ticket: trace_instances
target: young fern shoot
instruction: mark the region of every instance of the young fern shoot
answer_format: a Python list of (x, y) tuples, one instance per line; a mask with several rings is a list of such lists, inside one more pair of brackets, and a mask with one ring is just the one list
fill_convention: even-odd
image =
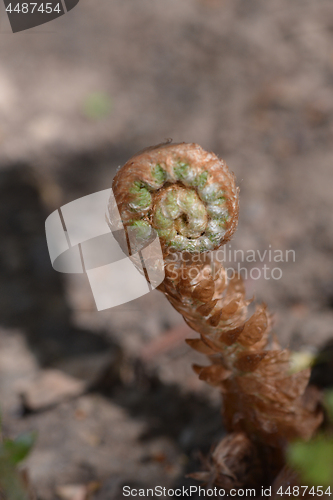
[(209, 357), (209, 366), (193, 366), (199, 378), (219, 388), (223, 396), (223, 421), (229, 434), (215, 449), (207, 471), (193, 474), (197, 479), (226, 488), (271, 484), (285, 463), (284, 453), (287, 442), (298, 438), (309, 440), (322, 421), (322, 415), (318, 408), (318, 396), (307, 390), (310, 373), (309, 369), (296, 373), (290, 373), (290, 352), (280, 347), (275, 337), (271, 336), (271, 318), (264, 304), (259, 304), (250, 319), (247, 311), (250, 301), (245, 299), (245, 289), (240, 275), (228, 280), (222, 264), (215, 259), (213, 251), (225, 244), (235, 232), (238, 220), (238, 191), (234, 176), (223, 161), (213, 154), (205, 151), (197, 144), (167, 144), (147, 149), (131, 158), (116, 174), (112, 187), (124, 227), (139, 230), (142, 239), (149, 241), (153, 229), (157, 232), (162, 247), (166, 277), (159, 288), (192, 329), (200, 334), (200, 338), (186, 340), (192, 348)]

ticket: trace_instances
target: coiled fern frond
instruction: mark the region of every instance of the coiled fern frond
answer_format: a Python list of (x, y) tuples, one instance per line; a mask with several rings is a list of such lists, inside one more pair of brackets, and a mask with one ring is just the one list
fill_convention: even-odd
[(322, 415), (318, 408), (317, 394), (307, 392), (310, 369), (290, 374), (290, 351), (281, 349), (276, 339), (271, 334), (271, 317), (264, 304), (258, 305), (253, 315), (248, 319), (248, 306), (250, 301), (246, 300), (244, 285), (239, 275), (228, 280), (222, 263), (217, 261), (213, 252), (229, 240), (237, 227), (238, 217), (238, 191), (234, 176), (223, 161), (213, 154), (204, 151), (198, 144), (163, 144), (148, 149), (131, 158), (116, 174), (112, 187), (123, 224), (138, 229), (143, 239), (149, 240), (152, 229), (157, 231), (163, 248), (165, 279), (159, 288), (171, 303), (183, 316), (188, 325), (200, 334), (200, 338), (186, 340), (192, 348), (208, 356), (210, 365), (193, 367), (199, 378), (219, 388), (223, 396), (223, 415), (225, 427), (230, 434), (218, 446), (212, 456), (211, 465), (206, 472), (194, 474), (193, 477), (228, 488), (271, 482), (284, 465), (284, 452), (287, 442), (296, 438), (309, 439), (321, 423)]
[(139, 228), (149, 236), (151, 226), (157, 231), (166, 254), (169, 249), (191, 252), (203, 252), (217, 248), (230, 239), (237, 226), (238, 214), (238, 190), (235, 185), (235, 180), (224, 162), (211, 153), (206, 152), (196, 144), (167, 144), (153, 148), (150, 148), (130, 159), (114, 178), (113, 189), (124, 226)]

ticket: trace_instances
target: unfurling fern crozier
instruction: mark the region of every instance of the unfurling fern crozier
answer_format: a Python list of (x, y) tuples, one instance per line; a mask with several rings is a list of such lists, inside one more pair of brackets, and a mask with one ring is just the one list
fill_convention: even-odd
[(208, 153), (196, 144), (162, 144), (146, 150), (131, 158), (116, 174), (112, 188), (124, 226), (139, 231), (141, 239), (148, 241), (153, 230), (157, 232), (162, 246), (165, 270), (165, 278), (159, 288), (171, 303), (183, 316), (188, 325), (200, 334), (200, 338), (187, 340), (188, 345), (209, 357), (210, 365), (193, 367), (201, 380), (218, 387), (222, 391), (224, 423), (229, 434), (213, 453), (210, 468), (205, 472), (199, 473), (194, 477), (229, 488), (245, 486), (272, 480), (284, 464), (284, 449), (287, 442), (296, 438), (309, 439), (323, 420), (317, 408), (318, 398), (307, 393), (309, 370), (290, 374), (289, 350), (282, 350), (275, 339), (271, 337), (271, 317), (264, 304), (258, 306), (249, 319), (247, 309), (250, 301), (246, 300), (244, 287), (241, 277), (235, 276), (228, 281), (223, 265), (215, 259), (213, 252), (229, 240), (237, 227), (239, 203), (235, 178), (224, 162), (212, 153)]

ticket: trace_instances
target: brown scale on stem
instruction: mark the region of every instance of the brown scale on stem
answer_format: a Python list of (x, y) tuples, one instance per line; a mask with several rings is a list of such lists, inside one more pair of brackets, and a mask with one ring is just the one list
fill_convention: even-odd
[(193, 367), (200, 379), (219, 388), (223, 396), (223, 416), (225, 427), (230, 434), (219, 444), (213, 454), (207, 472), (192, 474), (195, 478), (227, 488), (266, 484), (272, 482), (284, 465), (284, 452), (287, 442), (299, 438), (309, 440), (322, 421), (322, 415), (318, 408), (318, 395), (307, 391), (310, 369), (290, 374), (290, 351), (281, 349), (275, 337), (271, 335), (272, 320), (265, 304), (257, 305), (254, 314), (248, 318), (248, 307), (251, 301), (246, 299), (243, 281), (238, 275), (228, 281), (223, 265), (215, 259), (213, 252), (229, 240), (237, 227), (238, 217), (238, 191), (234, 176), (222, 160), (195, 144), (168, 144), (146, 149), (132, 158), (117, 172), (112, 187), (124, 226), (139, 229), (143, 238), (149, 239), (152, 227), (157, 231), (162, 245), (165, 269), (165, 279), (159, 287), (176, 310), (180, 312), (189, 326), (200, 334), (200, 338), (186, 340), (192, 348), (209, 357), (210, 365)]

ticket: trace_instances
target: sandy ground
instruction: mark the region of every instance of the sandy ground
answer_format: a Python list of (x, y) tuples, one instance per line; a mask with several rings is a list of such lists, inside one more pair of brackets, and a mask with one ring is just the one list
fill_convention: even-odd
[[(332, 337), (333, 273), (332, 259), (333, 239), (332, 157), (333, 123), (333, 7), (330, 1), (196, 0), (170, 1), (126, 0), (81, 0), (78, 6), (62, 18), (28, 32), (12, 35), (4, 15), (0, 27), (0, 270), (0, 398), (6, 434), (13, 436), (24, 430), (37, 429), (39, 438), (26, 466), (40, 499), (84, 500), (88, 490), (94, 500), (120, 499), (123, 484), (146, 487), (187, 484), (184, 474), (199, 467), (199, 450), (205, 454), (223, 433), (219, 412), (219, 395), (199, 382), (191, 370), (191, 363), (203, 361), (182, 342), (187, 333), (182, 320), (157, 290), (131, 303), (98, 313), (85, 277), (57, 275), (50, 266), (44, 235), (44, 221), (52, 210), (79, 197), (110, 186), (117, 167), (138, 150), (165, 140), (196, 142), (224, 158), (235, 173), (241, 189), (240, 226), (230, 248), (246, 251), (293, 250), (295, 257), (280, 263), (281, 279), (258, 277), (250, 268), (277, 267), (267, 258), (242, 264), (248, 271), (247, 290), (276, 313), (276, 331), (282, 343), (296, 349), (316, 349)], [(173, 340), (166, 349), (158, 349), (158, 340), (171, 332)]]

